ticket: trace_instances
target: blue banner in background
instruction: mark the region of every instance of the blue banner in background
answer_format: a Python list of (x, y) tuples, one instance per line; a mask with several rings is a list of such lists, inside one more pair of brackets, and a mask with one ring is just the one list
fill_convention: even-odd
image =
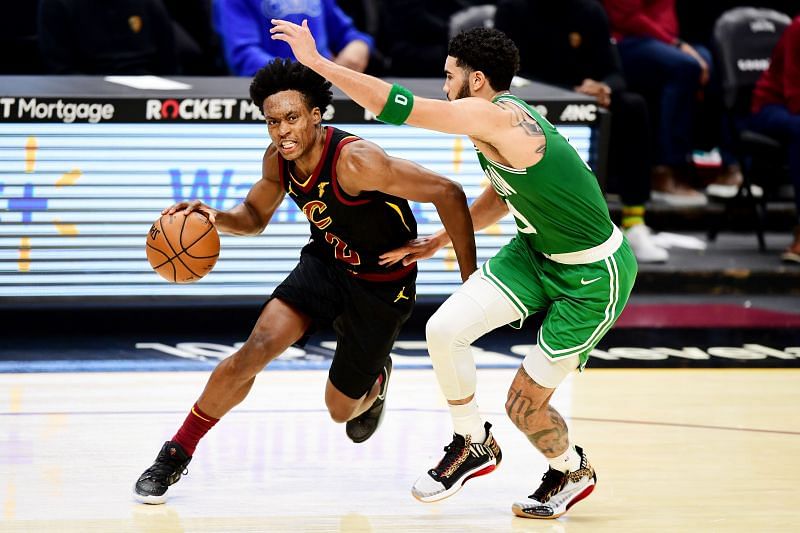
[[(127, 123), (0, 123), (0, 298), (24, 299), (29, 297), (244, 296), (268, 294), (296, 264), (299, 251), (308, 239), (308, 221), (290, 200), (285, 199), (262, 236), (253, 237), (222, 236), (221, 256), (213, 272), (195, 284), (184, 285), (169, 284), (153, 272), (145, 258), (145, 236), (162, 209), (179, 201), (198, 199), (217, 209), (229, 209), (241, 202), (261, 174), (262, 155), (269, 143), (263, 124)], [(478, 164), (472, 145), (467, 138), (406, 127), (390, 127), (380, 124), (336, 124), (343, 129), (378, 144), (393, 156), (409, 159), (461, 183), (471, 202), (488, 183)], [(461, 283), (452, 249), (445, 249), (419, 266), (418, 295), (448, 295)], [(476, 236), (480, 262), (492, 256), (516, 231), (510, 217)], [(440, 229), (440, 222), (433, 204), (411, 203), (421, 236)], [(589, 126), (560, 126), (584, 159), (589, 159), (591, 130)]]

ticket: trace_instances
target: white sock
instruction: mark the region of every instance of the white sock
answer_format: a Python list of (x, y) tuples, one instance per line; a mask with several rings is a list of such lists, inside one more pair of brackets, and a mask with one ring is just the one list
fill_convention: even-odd
[(464, 436), (470, 435), (473, 443), (483, 443), (487, 437), (483, 422), (479, 414), (478, 407), (474, 396), (468, 403), (461, 405), (448, 404), (450, 409), (452, 419), (455, 433)]
[(574, 445), (570, 443), (568, 446), (566, 451), (559, 456), (547, 459), (551, 467), (562, 472), (575, 471), (579, 469), (581, 464), (581, 457), (576, 450)]

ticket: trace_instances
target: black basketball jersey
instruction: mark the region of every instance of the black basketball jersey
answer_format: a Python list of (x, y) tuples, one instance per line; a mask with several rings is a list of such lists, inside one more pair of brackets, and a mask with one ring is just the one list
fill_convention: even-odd
[(278, 156), (280, 178), (283, 188), (310, 221), (311, 241), (307, 248), (323, 260), (331, 261), (343, 267), (356, 277), (372, 281), (390, 281), (402, 278), (414, 270), (415, 265), (403, 266), (400, 262), (388, 268), (378, 264), (379, 255), (405, 244), (409, 240), (417, 237), (416, 221), (406, 200), (377, 191), (365, 191), (356, 196), (350, 196), (338, 185), (336, 173), (336, 162), (343, 146), (361, 138), (327, 125), (324, 148), (319, 162), (311, 175), (304, 180), (297, 179), (293, 163)]

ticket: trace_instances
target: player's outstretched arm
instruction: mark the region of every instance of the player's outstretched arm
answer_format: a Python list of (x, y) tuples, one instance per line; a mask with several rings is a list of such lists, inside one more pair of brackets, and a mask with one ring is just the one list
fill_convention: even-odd
[(460, 185), (417, 164), (407, 160), (388, 156), (380, 147), (368, 141), (360, 141), (346, 145), (337, 164), (337, 173), (341, 185), (352, 188), (350, 192), (376, 190), (412, 201), (433, 203), (444, 226), (444, 231), (453, 244), (460, 270), (462, 279), (466, 280), (477, 268), (475, 241), (469, 209), (466, 202), (466, 197)]
[[(439, 249), (447, 245), (451, 241), (447, 232), (443, 229), (429, 236), (416, 239), (403, 246), (385, 253), (381, 255), (381, 264), (389, 266), (401, 260), (404, 265), (433, 256)], [(470, 211), (473, 224), (473, 230), (477, 232), (495, 223), (508, 213), (508, 207), (490, 185), (481, 194), (470, 206)]]
[(491, 225), (496, 223), (508, 213), (508, 206), (497, 194), (491, 186), (487, 186), (478, 198), (473, 202), (470, 208), (471, 215), (473, 220), (473, 227), (476, 232), (486, 228)]
[(485, 100), (477, 98), (467, 98), (451, 101), (417, 98), (406, 89), (398, 85), (392, 85), (380, 79), (338, 65), (319, 54), (313, 37), (305, 21), (300, 25), (273, 18), (271, 30), (272, 39), (285, 41), (290, 45), (297, 60), (327, 79), (360, 105), (385, 122), (396, 124), (406, 123), (411, 125), (445, 133), (462, 134), (476, 137), (489, 141), (494, 133), (508, 126), (509, 120), (507, 113)]
[(263, 231), (284, 197), (284, 191), (278, 177), (276, 151), (271, 145), (264, 157), (262, 167), (262, 178), (253, 185), (243, 202), (226, 211), (220, 211), (209, 206), (198, 200), (179, 202), (170, 207), (163, 210), (161, 214), (170, 214), (183, 210), (186, 215), (193, 211), (197, 211), (207, 216), (220, 232), (236, 235), (257, 235)]

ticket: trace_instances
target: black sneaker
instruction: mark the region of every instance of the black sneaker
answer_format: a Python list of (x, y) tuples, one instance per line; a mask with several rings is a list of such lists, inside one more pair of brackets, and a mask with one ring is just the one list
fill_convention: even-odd
[(412, 489), (412, 495), (419, 500), (426, 503), (440, 500), (448, 497), (457, 492), (468, 479), (491, 473), (500, 464), (502, 457), (501, 450), (490, 432), (491, 424), (487, 421), (484, 425), (487, 437), (483, 443), (473, 443), (470, 438), (454, 433), (452, 442), (444, 448), (445, 456), (436, 467), (430, 470), (416, 481)]
[(371, 437), (378, 428), (383, 420), (385, 400), (392, 368), (392, 361), (390, 356), (387, 356), (386, 362), (382, 371), (383, 379), (378, 395), (371, 407), (357, 417), (351, 420), (346, 423), (346, 434), (354, 443), (362, 443)]
[(186, 468), (192, 458), (185, 451), (181, 445), (176, 442), (166, 441), (152, 466), (145, 470), (136, 483), (134, 489), (134, 498), (141, 503), (150, 504), (163, 504), (166, 500), (166, 493), (169, 486), (177, 482), (183, 474), (187, 474)]
[(515, 515), (528, 518), (552, 519), (561, 516), (574, 505), (591, 494), (596, 484), (596, 474), (581, 447), (575, 446), (576, 450), (581, 457), (581, 464), (579, 469), (573, 472), (563, 472), (550, 468), (542, 478), (542, 482), (535, 492), (523, 500), (514, 503), (511, 508)]

